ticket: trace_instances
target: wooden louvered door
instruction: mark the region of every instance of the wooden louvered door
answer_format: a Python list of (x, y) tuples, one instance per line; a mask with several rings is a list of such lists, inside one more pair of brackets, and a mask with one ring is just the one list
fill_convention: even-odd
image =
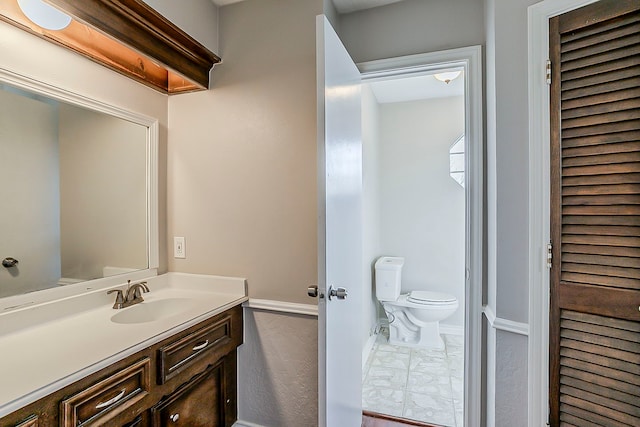
[(550, 426), (640, 426), (640, 47), (640, 0), (602, 0), (550, 20), (550, 57), (552, 65), (551, 102), (551, 225), (552, 246), (550, 333)]

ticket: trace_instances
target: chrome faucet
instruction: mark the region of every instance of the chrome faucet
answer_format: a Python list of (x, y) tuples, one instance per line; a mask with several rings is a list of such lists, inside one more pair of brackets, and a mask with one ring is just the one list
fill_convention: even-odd
[(127, 290), (123, 294), (123, 290), (119, 289), (114, 289), (107, 292), (107, 295), (117, 291), (116, 299), (113, 307), (115, 309), (120, 309), (128, 307), (139, 303), (144, 301), (142, 293), (147, 293), (150, 291), (148, 287), (146, 282), (141, 282), (133, 284), (128, 279), (128, 286)]

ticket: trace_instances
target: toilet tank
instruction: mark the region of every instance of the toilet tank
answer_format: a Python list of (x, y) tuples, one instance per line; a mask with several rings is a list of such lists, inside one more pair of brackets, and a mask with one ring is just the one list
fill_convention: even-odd
[(404, 262), (404, 258), (400, 257), (380, 257), (375, 264), (375, 280), (376, 296), (379, 301), (394, 301), (398, 299), (401, 291), (401, 272)]

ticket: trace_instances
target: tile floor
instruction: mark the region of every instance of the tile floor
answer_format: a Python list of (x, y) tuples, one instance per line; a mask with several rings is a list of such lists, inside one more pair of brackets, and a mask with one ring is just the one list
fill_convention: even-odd
[(446, 344), (444, 350), (420, 349), (388, 344), (384, 329), (379, 335), (363, 370), (363, 409), (385, 414), (407, 418), (449, 427), (463, 427), (463, 379), (464, 365), (463, 336), (442, 334)]

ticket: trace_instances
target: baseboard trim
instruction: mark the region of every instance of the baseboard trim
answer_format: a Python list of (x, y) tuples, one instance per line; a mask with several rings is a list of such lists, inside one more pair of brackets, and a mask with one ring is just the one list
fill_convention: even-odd
[(496, 316), (495, 313), (491, 307), (487, 305), (483, 306), (483, 311), (489, 323), (494, 329), (518, 334), (526, 336), (530, 335), (529, 334), (529, 326), (527, 323), (517, 322), (510, 320), (502, 318)]
[(245, 421), (237, 420), (233, 425), (232, 427), (266, 427), (268, 426), (259, 425), (261, 424), (252, 423)]
[(252, 309), (293, 314), (299, 314), (318, 317), (318, 309), (317, 305), (294, 303), (273, 300), (257, 299), (251, 298), (243, 304), (243, 307)]

